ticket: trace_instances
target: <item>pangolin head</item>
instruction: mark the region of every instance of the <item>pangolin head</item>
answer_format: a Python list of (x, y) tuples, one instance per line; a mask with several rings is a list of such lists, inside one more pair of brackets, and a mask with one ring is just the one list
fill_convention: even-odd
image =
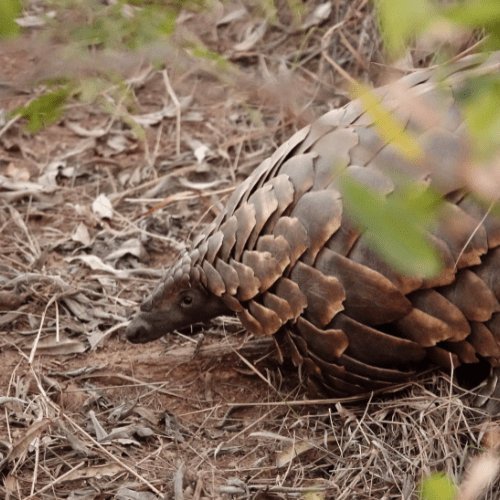
[(206, 289), (200, 281), (199, 273), (196, 268), (191, 266), (192, 262), (192, 256), (185, 252), (168, 271), (164, 278), (151, 294), (142, 303), (139, 311), (127, 327), (126, 334), (128, 340), (134, 343), (144, 343), (153, 341), (172, 331), (181, 329), (193, 324), (206, 321), (221, 315), (230, 313), (228, 307), (215, 295)]

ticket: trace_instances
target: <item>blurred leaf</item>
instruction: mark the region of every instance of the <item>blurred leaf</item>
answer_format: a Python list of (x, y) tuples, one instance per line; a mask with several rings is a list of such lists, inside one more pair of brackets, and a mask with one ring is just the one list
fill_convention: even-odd
[(414, 186), (409, 186), (392, 193), (385, 199), (375, 192), (347, 175), (342, 175), (340, 179), (345, 206), (347, 211), (354, 221), (365, 233), (374, 250), (395, 268), (403, 274), (422, 277), (429, 277), (436, 276), (443, 269), (440, 255), (428, 240), (425, 231), (435, 219), (436, 209), (439, 205), (440, 197), (428, 189), (422, 192), (421, 188)]
[[(143, 141), (146, 137), (144, 129), (133, 118), (127, 110), (132, 106), (127, 106), (127, 103), (131, 104), (133, 101), (133, 96), (126, 84), (121, 80), (116, 80), (114, 87), (110, 91), (108, 82), (96, 78), (87, 80), (91, 85), (85, 86), (86, 80), (82, 85), (82, 89), (86, 88), (87, 92), (92, 91), (92, 84), (96, 84), (94, 90), (96, 93), (95, 99), (103, 108), (109, 114), (118, 117), (130, 127), (132, 131), (139, 141)], [(112, 91), (111, 98), (105, 94)], [(107, 85), (106, 93), (102, 89)], [(91, 98), (91, 93), (86, 95)]]
[(493, 25), (500, 22), (500, 0), (468, 0), (470, 1), (456, 3), (443, 8), (443, 13), (451, 20), (469, 26), (484, 26)]
[(277, 19), (276, 13), (278, 10), (273, 0), (258, 0), (255, 3), (257, 7), (260, 7), (262, 13), (266, 21), (271, 24), (276, 24), (278, 17)]
[(16, 17), (20, 17), (21, 11), (21, 0), (0, 0), (0, 37), (11, 37), (17, 35), (20, 29), (18, 25), (15, 21)]
[(201, 45), (197, 45), (190, 43), (186, 44), (186, 48), (188, 48), (193, 56), (199, 58), (214, 62), (217, 69), (217, 76), (222, 79), (225, 73), (235, 71), (235, 67), (225, 58), (219, 54), (208, 49), (207, 49)]
[(404, 48), (404, 43), (408, 42), (412, 37), (424, 31), (432, 19), (436, 17), (436, 10), (434, 5), (427, 0), (376, 0), (377, 11), (379, 16), (383, 34), (389, 53), (393, 56), (399, 55)]
[(135, 16), (124, 22), (122, 30), (125, 35), (124, 41), (128, 47), (134, 49), (146, 44), (168, 37), (174, 32), (176, 26), (179, 9), (165, 6), (152, 6), (138, 11)]
[(377, 128), (383, 140), (391, 143), (398, 148), (402, 155), (410, 161), (417, 161), (423, 158), (424, 155), (420, 147), (404, 129), (404, 125), (398, 120), (380, 104), (380, 99), (371, 92), (370, 89), (358, 83), (355, 87), (355, 97), (359, 97), (363, 104), (365, 109), (375, 120), (374, 124)]
[(295, 25), (298, 27), (301, 23), (307, 12), (307, 10), (302, 0), (287, 0), (288, 5), (293, 16)]
[(496, 50), (500, 49), (500, 0), (471, 0), (473, 1), (452, 3), (451, 5), (445, 5), (441, 7), (440, 13), (449, 20), (460, 25), (475, 28), (482, 28), (489, 36), (484, 37), (483, 50), (488, 51)]
[(103, 79), (95, 77), (96, 78), (87, 78), (81, 81), (79, 86), (80, 88), (80, 100), (86, 103), (90, 103), (94, 101), (103, 93), (110, 88), (110, 82)]
[(419, 490), (419, 497), (423, 500), (454, 500), (457, 490), (451, 479), (444, 473), (436, 473), (422, 481)]
[(325, 493), (319, 489), (316, 491), (312, 490), (307, 492), (303, 495), (304, 500), (324, 500), (325, 498)]
[(158, 20), (158, 28), (159, 32), (165, 36), (169, 36), (173, 34), (177, 25), (177, 14), (172, 11), (168, 11)]
[(126, 3), (116, 5), (95, 7), (88, 24), (79, 25), (70, 31), (71, 38), (84, 46), (89, 45), (95, 46), (99, 44), (103, 48), (110, 48), (121, 49), (125, 46), (131, 49), (135, 49), (171, 35), (175, 29), (179, 9), (173, 6), (147, 5), (141, 8), (132, 8)]
[(462, 88), (457, 97), (463, 104), (464, 111), (470, 131), (474, 138), (473, 145), (478, 156), (486, 159), (497, 153), (500, 145), (500, 108), (498, 104), (500, 101), (500, 80), (497, 75), (487, 75), (467, 82), (466, 86)]
[(28, 119), (27, 130), (33, 134), (53, 123), (57, 121), (62, 115), (65, 104), (71, 92), (71, 86), (67, 85), (59, 89), (41, 96), (25, 106), (20, 107), (13, 111), (12, 115), (19, 115)]

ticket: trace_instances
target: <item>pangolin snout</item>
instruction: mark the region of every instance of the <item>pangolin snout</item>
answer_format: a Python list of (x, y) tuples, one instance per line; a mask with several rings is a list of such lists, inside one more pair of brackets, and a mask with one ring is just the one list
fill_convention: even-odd
[(138, 313), (132, 320), (129, 324), (126, 329), (126, 337), (130, 342), (135, 343), (146, 343), (156, 339), (160, 337), (155, 334), (155, 332), (152, 324), (145, 319), (143, 314)]

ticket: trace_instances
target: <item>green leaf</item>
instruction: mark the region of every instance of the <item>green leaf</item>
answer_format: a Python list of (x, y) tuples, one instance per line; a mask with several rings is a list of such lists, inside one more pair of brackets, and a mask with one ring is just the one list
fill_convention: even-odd
[(70, 94), (71, 89), (69, 85), (52, 92), (46, 93), (33, 101), (26, 106), (19, 107), (13, 111), (13, 115), (19, 115), (28, 119), (27, 130), (33, 134), (53, 123), (57, 121), (62, 115), (65, 104)]
[(473, 145), (477, 154), (481, 158), (487, 158), (497, 153), (500, 145), (500, 109), (498, 105), (500, 101), (500, 80), (497, 75), (488, 75), (467, 82), (466, 86), (462, 89), (458, 97), (462, 102), (464, 111), (470, 131), (474, 138)]
[(500, 22), (500, 0), (468, 0), (470, 1), (455, 3), (448, 7), (444, 7), (442, 13), (444, 15), (454, 22), (469, 26), (486, 26), (495, 24)]
[(177, 25), (177, 14), (171, 11), (165, 13), (160, 19), (158, 23), (158, 28), (159, 32), (165, 36), (169, 36), (173, 34)]
[(391, 55), (395, 56), (401, 53), (405, 43), (414, 36), (424, 31), (427, 27), (430, 21), (435, 18), (436, 12), (434, 5), (427, 0), (377, 0), (375, 2), (387, 48)]
[(442, 269), (442, 261), (441, 256), (430, 242), (426, 236), (426, 230), (435, 219), (436, 210), (440, 202), (439, 196), (428, 189), (422, 192), (421, 188), (411, 185), (390, 194), (386, 199), (374, 191), (344, 173), (340, 178), (342, 192), (344, 197), (344, 204), (348, 213), (356, 224), (364, 231), (368, 241), (379, 255), (398, 271), (406, 275), (428, 278), (438, 275)]
[(16, 17), (20, 17), (21, 9), (21, 0), (0, 0), (0, 37), (12, 37), (18, 34), (20, 29), (18, 25), (15, 21)]
[(423, 500), (453, 500), (457, 494), (457, 489), (450, 478), (445, 473), (436, 473), (422, 481), (419, 490), (419, 497)]
[(494, 51), (500, 49), (500, 0), (474, 0), (465, 2), (455, 2), (450, 5), (445, 5), (440, 8), (440, 14), (450, 21), (460, 25), (472, 28), (481, 28), (488, 36), (483, 36), (483, 51)]
[(379, 103), (380, 99), (376, 96), (366, 87), (360, 84), (356, 84), (354, 90), (355, 97), (359, 97), (365, 108), (375, 120), (374, 124), (377, 128), (383, 140), (391, 143), (398, 148), (401, 153), (406, 159), (417, 162), (425, 157), (420, 147), (404, 129), (404, 125), (400, 122)]

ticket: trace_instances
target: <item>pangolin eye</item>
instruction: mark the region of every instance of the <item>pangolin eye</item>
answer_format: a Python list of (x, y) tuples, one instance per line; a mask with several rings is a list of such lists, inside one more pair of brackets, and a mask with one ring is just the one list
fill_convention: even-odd
[(190, 295), (184, 295), (181, 300), (181, 305), (184, 306), (189, 306), (191, 305), (193, 301), (193, 297)]

